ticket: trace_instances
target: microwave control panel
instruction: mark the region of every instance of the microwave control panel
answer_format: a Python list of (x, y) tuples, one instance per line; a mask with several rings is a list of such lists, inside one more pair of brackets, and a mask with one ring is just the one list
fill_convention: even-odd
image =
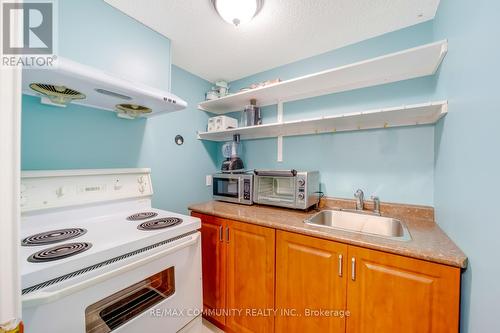
[(244, 179), (243, 186), (243, 192), (244, 200), (251, 200), (251, 179)]

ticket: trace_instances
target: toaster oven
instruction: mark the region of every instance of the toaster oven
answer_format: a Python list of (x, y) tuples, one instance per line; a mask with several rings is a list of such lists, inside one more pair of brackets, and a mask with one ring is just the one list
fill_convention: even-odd
[(253, 201), (258, 204), (270, 205), (296, 209), (300, 209), (304, 210), (318, 203), (319, 181), (319, 171), (305, 171), (301, 172), (294, 170), (279, 171), (277, 170), (254, 170)]

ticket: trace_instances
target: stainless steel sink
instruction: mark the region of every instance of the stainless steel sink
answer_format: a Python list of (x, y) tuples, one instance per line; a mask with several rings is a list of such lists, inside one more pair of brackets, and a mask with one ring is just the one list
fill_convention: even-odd
[(411, 236), (405, 224), (399, 220), (393, 218), (370, 215), (334, 210), (323, 210), (303, 222), (307, 223), (305, 224), (333, 229), (338, 229), (375, 236), (394, 240), (405, 241), (411, 240)]

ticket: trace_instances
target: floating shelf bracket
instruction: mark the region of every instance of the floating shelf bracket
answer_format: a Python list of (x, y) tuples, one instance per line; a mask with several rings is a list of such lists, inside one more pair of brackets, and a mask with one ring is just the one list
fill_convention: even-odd
[[(277, 138), (277, 161), (279, 162), (283, 162), (283, 135), (279, 135)], [(283, 116), (284, 118), (283, 111), (284, 113), (283, 106), (283, 101), (278, 101), (277, 106), (277, 122), (281, 124), (282, 124), (284, 120)]]

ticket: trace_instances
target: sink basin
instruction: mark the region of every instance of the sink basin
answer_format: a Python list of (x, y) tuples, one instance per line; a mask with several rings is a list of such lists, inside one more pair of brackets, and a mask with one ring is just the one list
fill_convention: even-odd
[(310, 218), (304, 221), (305, 224), (333, 229), (337, 229), (376, 236), (394, 240), (405, 241), (411, 240), (411, 237), (406, 226), (399, 220), (393, 218), (370, 215), (333, 210), (324, 210), (314, 215)]

